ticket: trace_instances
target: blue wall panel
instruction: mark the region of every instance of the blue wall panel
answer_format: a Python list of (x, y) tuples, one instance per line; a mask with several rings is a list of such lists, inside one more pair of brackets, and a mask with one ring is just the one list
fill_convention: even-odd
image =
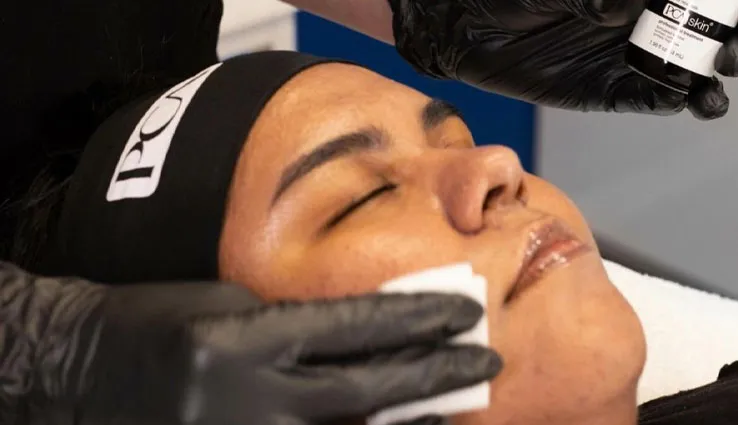
[(526, 103), (483, 92), (455, 82), (439, 81), (421, 76), (402, 60), (392, 47), (309, 14), (298, 13), (298, 47), (300, 51), (324, 56), (345, 58), (366, 66), (390, 78), (408, 85), (433, 97), (441, 98), (454, 104), (462, 111), (478, 144), (503, 144), (509, 146), (517, 151), (525, 168), (531, 172), (534, 162), (533, 153), (534, 135), (534, 107)]

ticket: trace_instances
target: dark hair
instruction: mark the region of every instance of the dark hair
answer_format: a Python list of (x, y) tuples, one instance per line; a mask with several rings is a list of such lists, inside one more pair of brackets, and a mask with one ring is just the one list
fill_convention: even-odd
[(35, 273), (43, 273), (43, 260), (49, 241), (53, 240), (67, 188), (74, 168), (74, 161), (70, 159), (54, 161), (44, 166), (31, 182), (27, 192), (19, 199), (6, 206), (4, 215), (7, 220), (9, 238), (3, 238), (5, 247), (0, 248), (3, 257), (22, 268)]
[(66, 191), (85, 145), (99, 125), (121, 107), (137, 99), (177, 83), (181, 78), (135, 74), (123, 83), (105, 85), (97, 84), (61, 102), (59, 106), (47, 112), (43, 120), (44, 127), (38, 131), (38, 141), (25, 143), (28, 147), (11, 159), (16, 163), (16, 172), (4, 178), (0, 193), (0, 259), (9, 261), (31, 272), (43, 273), (42, 263), (49, 243), (55, 234)]

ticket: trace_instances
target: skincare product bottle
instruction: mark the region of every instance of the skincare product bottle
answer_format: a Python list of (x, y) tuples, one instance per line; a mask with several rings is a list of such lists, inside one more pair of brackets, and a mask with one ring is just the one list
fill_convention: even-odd
[(738, 21), (738, 0), (651, 0), (636, 25), (630, 38), (626, 53), (626, 61), (631, 68), (654, 81), (682, 93), (688, 93), (692, 87), (713, 76), (715, 72), (715, 59), (721, 47), (731, 34)]

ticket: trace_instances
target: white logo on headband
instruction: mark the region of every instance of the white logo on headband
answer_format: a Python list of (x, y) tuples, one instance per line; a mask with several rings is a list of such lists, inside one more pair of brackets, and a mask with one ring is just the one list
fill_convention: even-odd
[(221, 64), (216, 64), (174, 87), (159, 98), (149, 109), (144, 117), (138, 124), (128, 140), (119, 161), (109, 187), (106, 198), (109, 202), (125, 199), (150, 197), (155, 191), (159, 183), (163, 166), (175, 132), (188, 106), (199, 89), (207, 79)]

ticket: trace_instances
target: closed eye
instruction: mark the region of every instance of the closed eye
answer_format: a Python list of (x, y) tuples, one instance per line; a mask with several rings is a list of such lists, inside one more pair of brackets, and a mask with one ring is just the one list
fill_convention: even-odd
[(325, 227), (327, 229), (331, 228), (338, 224), (339, 222), (347, 217), (361, 207), (384, 193), (395, 189), (397, 186), (393, 184), (386, 184), (370, 192), (357, 200), (353, 201), (345, 208), (328, 222)]

